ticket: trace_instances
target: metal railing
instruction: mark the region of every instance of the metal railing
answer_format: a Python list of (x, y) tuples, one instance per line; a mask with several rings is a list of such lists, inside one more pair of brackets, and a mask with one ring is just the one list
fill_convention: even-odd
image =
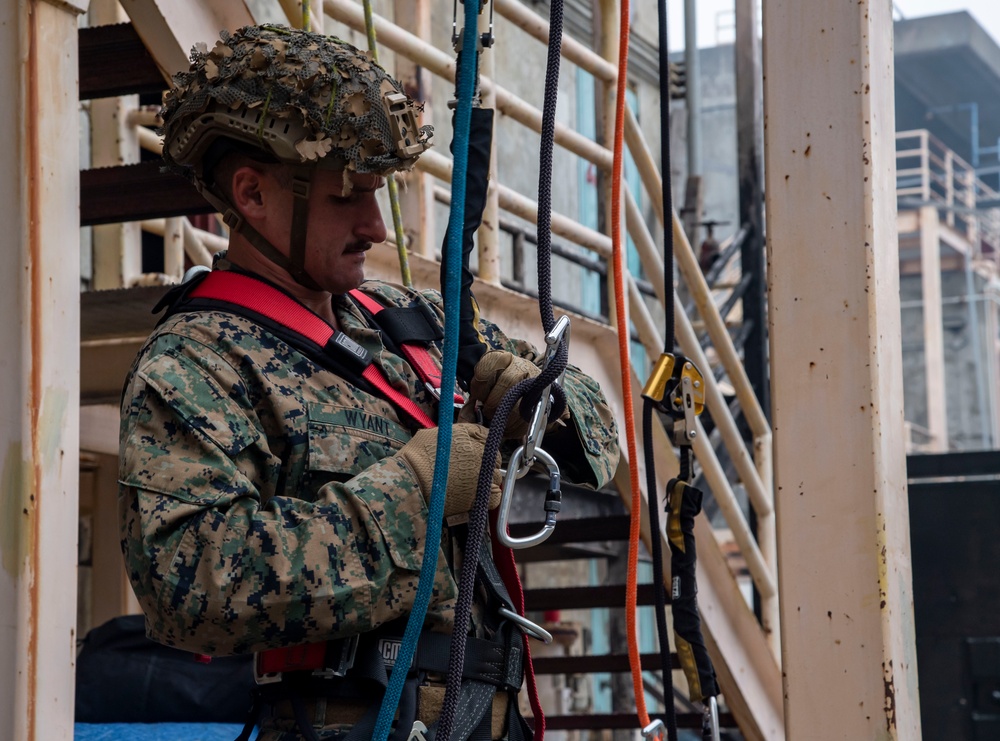
[[(735, 390), (752, 435), (753, 455), (749, 451), (712, 372), (706, 374), (706, 402), (757, 516), (758, 537), (753, 534), (707, 435), (702, 434), (695, 441), (695, 454), (748, 565), (751, 577), (761, 596), (763, 626), (775, 649), (778, 633), (775, 532), (773, 500), (771, 429), (745, 373), (739, 355), (676, 215), (671, 213), (678, 266), (726, 376)], [(454, 58), (382, 17), (374, 17), (379, 43), (448, 81), (455, 80)], [(649, 202), (653, 204), (662, 225), (666, 215), (662, 213), (662, 179), (633, 116), (627, 116), (626, 141), (637, 166)], [(626, 193), (626, 229), (634, 242), (647, 276), (663, 275), (662, 258), (632, 193)], [(606, 259), (611, 256), (612, 237), (584, 227), (564, 214), (552, 213), (552, 233)], [(537, 133), (541, 126), (541, 111), (483, 76), (481, 89), (495, 98), (497, 110)], [(664, 344), (633, 276), (627, 276), (631, 318), (650, 357), (658, 357)], [(555, 143), (610, 173), (613, 160), (611, 151), (563, 125), (556, 124)], [(602, 81), (614, 84), (618, 76), (614, 65), (570, 37), (563, 36), (563, 56)], [(516, 0), (495, 0), (496, 12), (542, 42), (547, 44), (548, 24), (536, 14)], [(712, 368), (688, 317), (675, 296), (678, 341), (683, 353), (704, 369)], [(491, 191), (500, 209), (537, 224), (537, 203), (499, 183)], [(365, 30), (361, 5), (350, 0), (324, 0), (324, 10), (329, 17), (359, 32)], [(418, 159), (417, 168), (450, 183), (452, 160), (432, 150)], [(653, 281), (659, 303), (667, 300), (661, 282)], [(499, 283), (500, 275), (480, 275), (481, 279)]]
[[(973, 258), (1000, 262), (1000, 194), (977, 177), (976, 170), (926, 129), (898, 132), (896, 133), (897, 195), (900, 210), (915, 209), (925, 205), (938, 205), (942, 212), (942, 221), (965, 238), (973, 248)], [(979, 207), (983, 201), (991, 205), (984, 208)]]

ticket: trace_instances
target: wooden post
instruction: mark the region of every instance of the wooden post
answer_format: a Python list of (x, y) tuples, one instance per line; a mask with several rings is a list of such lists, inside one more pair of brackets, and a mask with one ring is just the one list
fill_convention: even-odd
[(1, 0), (0, 13), (0, 95), (5, 103), (0, 113), (0, 127), (8, 135), (0, 153), (0, 221), (5, 227), (5, 247), (0, 252), (0, 375), (5, 381), (0, 398), (0, 677), (0, 738), (16, 741), (70, 741), (74, 734), (74, 666), (76, 647), (80, 341), (80, 301), (78, 15), (87, 10), (88, 1)]
[(920, 739), (905, 459), (899, 289), (895, 196), (895, 136), (891, 4), (879, 1), (771, 0), (764, 5), (764, 56), (770, 336), (782, 645), (787, 738), (796, 739)]

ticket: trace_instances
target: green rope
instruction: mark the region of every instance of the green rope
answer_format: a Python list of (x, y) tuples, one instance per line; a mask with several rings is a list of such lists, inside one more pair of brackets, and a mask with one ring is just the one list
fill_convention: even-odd
[(326, 110), (324, 118), (324, 126), (328, 126), (329, 122), (334, 106), (339, 86), (337, 79), (339, 72), (335, 64), (334, 66), (331, 95)]
[(310, 31), (310, 4), (309, 0), (302, 0), (302, 26), (303, 30)]
[(257, 133), (257, 137), (259, 142), (263, 143), (263, 137), (266, 118), (268, 114), (273, 90), (269, 89), (263, 105)]
[[(412, 288), (412, 279), (409, 265), (405, 234), (403, 228), (397, 184), (393, 173), (387, 179), (387, 185), (400, 268), (401, 279), (406, 288)], [(368, 46), (375, 62), (378, 63), (378, 55), (376, 37), (371, 6), (371, 0), (363, 0), (364, 13)]]
[(412, 278), (409, 265), (405, 234), (404, 232), (399, 201), (397, 185), (394, 172), (387, 179), (387, 186), (394, 229), (402, 283), (408, 288), (412, 288)]

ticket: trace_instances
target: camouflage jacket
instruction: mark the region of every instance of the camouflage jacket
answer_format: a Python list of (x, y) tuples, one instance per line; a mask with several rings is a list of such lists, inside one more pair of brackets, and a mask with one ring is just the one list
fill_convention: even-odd
[[(174, 314), (159, 326), (143, 346), (126, 381), (121, 407), (119, 505), (125, 566), (154, 640), (189, 650), (222, 656), (367, 632), (410, 611), (424, 551), (426, 506), (408, 466), (393, 457), (415, 431), (388, 401), (367, 393), (321, 367), (251, 320), (224, 312), (202, 311)], [(559, 458), (567, 479), (599, 487), (609, 480), (618, 461), (618, 442), (612, 416), (596, 382), (571, 367), (564, 380), (572, 420), (568, 427), (546, 437), (546, 448)], [(384, 348), (381, 337), (349, 298), (333, 298), (340, 330), (369, 350), (389, 381), (434, 418), (437, 404), (405, 361)], [(447, 560), (447, 541), (440, 550), (428, 627), (448, 630), (457, 589)], [(387, 306), (408, 306), (424, 301), (441, 317), (440, 295), (369, 281), (361, 289)], [(483, 321), (480, 329), (491, 344), (534, 360), (539, 353), (527, 343), (509, 339), (493, 324)], [(431, 347), (431, 356), (440, 361), (439, 347)]]

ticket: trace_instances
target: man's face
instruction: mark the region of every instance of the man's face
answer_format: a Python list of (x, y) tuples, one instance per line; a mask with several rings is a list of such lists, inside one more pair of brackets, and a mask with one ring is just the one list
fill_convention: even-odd
[[(306, 245), (306, 272), (323, 289), (335, 295), (343, 294), (357, 287), (363, 282), (366, 253), (374, 245), (385, 241), (387, 232), (375, 194), (386, 183), (382, 177), (352, 173), (350, 177), (353, 188), (345, 195), (343, 172), (319, 169), (314, 174), (310, 193)], [(293, 196), (287, 191), (287, 197), (272, 202), (281, 212), (275, 215), (278, 222), (279, 244), (288, 244), (291, 229)]]

